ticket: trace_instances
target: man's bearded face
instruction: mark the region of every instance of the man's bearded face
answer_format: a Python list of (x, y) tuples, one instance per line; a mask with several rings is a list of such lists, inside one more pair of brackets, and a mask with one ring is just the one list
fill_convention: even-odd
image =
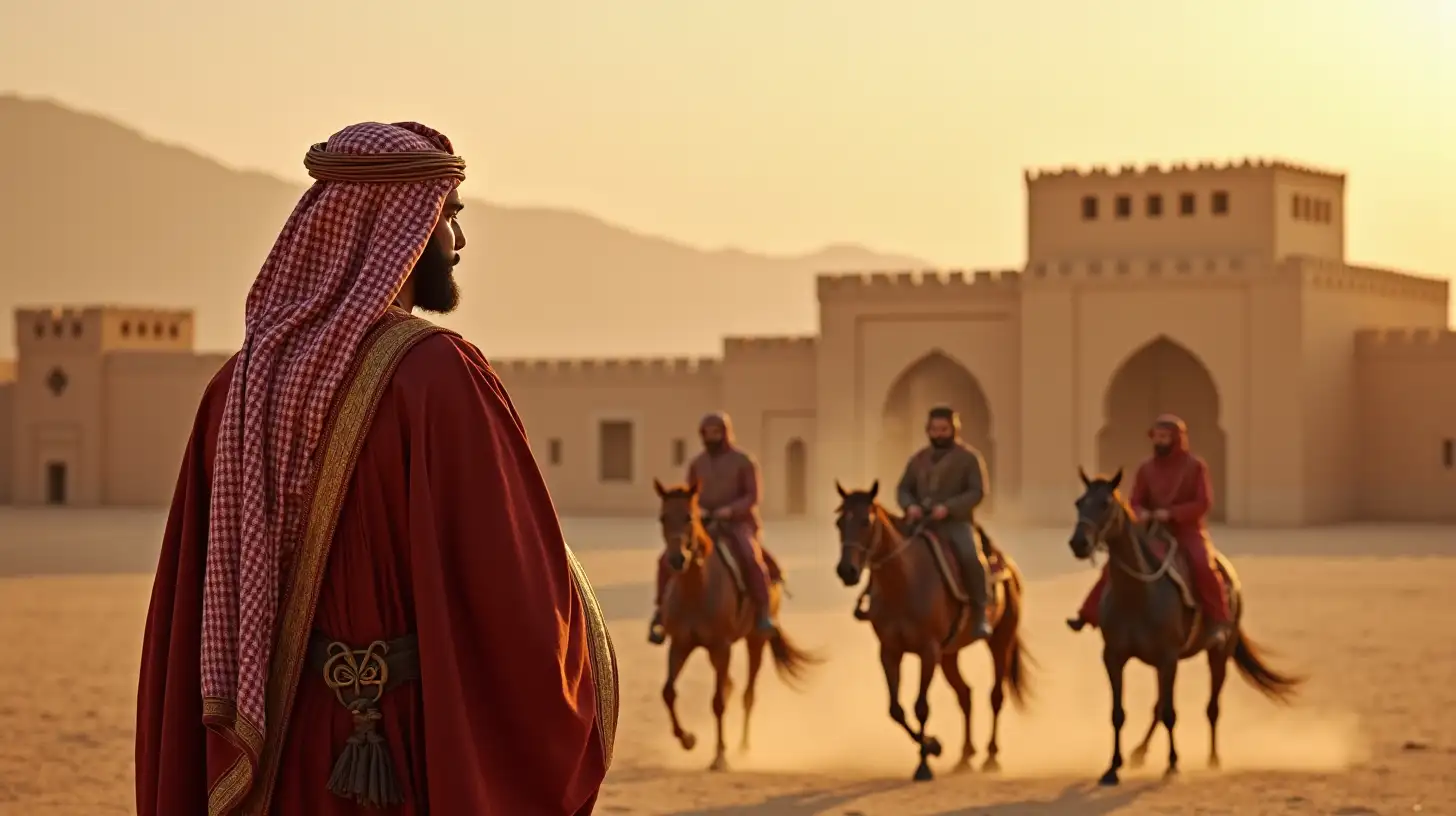
[(1154, 454), (1159, 457), (1166, 457), (1174, 450), (1176, 432), (1169, 428), (1159, 426), (1154, 428), (1151, 435)]
[(725, 432), (723, 428), (715, 423), (708, 423), (703, 426), (700, 433), (705, 449), (711, 452), (715, 452), (719, 451), (723, 448), (725, 440)]
[(465, 246), (465, 238), (456, 218), (463, 207), (457, 190), (452, 190), (446, 198), (438, 222), (412, 272), (414, 291), (414, 305), (421, 310), (438, 314), (448, 314), (459, 306), (460, 293), (452, 272), (460, 259), (459, 250)]
[(416, 264), (413, 272), (414, 290), (414, 305), (421, 310), (438, 314), (449, 314), (458, 307), (460, 298), (459, 288), (454, 278), (453, 270), (460, 257), (453, 249), (432, 236)]
[(947, 448), (954, 442), (955, 432), (953, 423), (949, 420), (937, 417), (930, 420), (927, 425), (927, 435), (931, 444), (937, 448)]

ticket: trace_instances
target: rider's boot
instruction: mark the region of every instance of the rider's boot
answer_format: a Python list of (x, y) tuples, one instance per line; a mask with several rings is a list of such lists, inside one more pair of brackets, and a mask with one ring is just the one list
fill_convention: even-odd
[(662, 645), (666, 639), (666, 633), (663, 626), (662, 615), (660, 608), (655, 610), (651, 619), (649, 627), (648, 639), (649, 643), (656, 645)]

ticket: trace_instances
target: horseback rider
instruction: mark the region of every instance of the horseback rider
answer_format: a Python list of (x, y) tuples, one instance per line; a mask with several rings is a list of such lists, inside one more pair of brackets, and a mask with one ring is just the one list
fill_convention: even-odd
[[(705, 450), (689, 463), (686, 482), (698, 485), (698, 502), (706, 524), (716, 524), (717, 540), (728, 543), (740, 568), (749, 598), (755, 606), (759, 631), (769, 634), (778, 632), (769, 604), (769, 585), (783, 583), (783, 574), (775, 559), (761, 544), (758, 504), (761, 496), (760, 470), (755, 458), (734, 445), (731, 420), (725, 412), (707, 414), (700, 422), (699, 433)], [(659, 645), (665, 642), (661, 606), (665, 589), (672, 572), (665, 555), (658, 562), (654, 608), (649, 629), (649, 642)]]
[[(1229, 609), (1221, 583), (1215, 572), (1214, 552), (1205, 523), (1213, 498), (1206, 461), (1191, 452), (1186, 424), (1176, 415), (1164, 414), (1156, 419), (1149, 432), (1154, 453), (1137, 470), (1129, 502), (1138, 522), (1146, 525), (1156, 521), (1175, 537), (1191, 571), (1192, 582), (1208, 627), (1208, 644), (1211, 649), (1222, 645), (1232, 632)], [(1080, 631), (1088, 625), (1098, 626), (1101, 602), (1109, 580), (1108, 565), (1104, 565), (1101, 575), (1076, 616), (1066, 622), (1073, 631)]]
[(926, 429), (929, 445), (910, 457), (897, 489), (897, 498), (912, 529), (929, 513), (929, 522), (939, 535), (952, 543), (971, 606), (971, 630), (976, 638), (988, 638), (991, 634), (988, 613), (990, 572), (975, 531), (974, 513), (989, 491), (989, 481), (982, 455), (960, 439), (961, 422), (955, 411), (946, 405), (930, 409)]

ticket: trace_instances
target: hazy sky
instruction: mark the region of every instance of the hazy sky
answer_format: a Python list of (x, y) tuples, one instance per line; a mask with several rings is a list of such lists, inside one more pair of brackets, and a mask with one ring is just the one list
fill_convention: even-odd
[(241, 4), (183, 0), (0, 0), (0, 88), (44, 96), (117, 117), (165, 140), (183, 143), (228, 162), (299, 179), (304, 147), (352, 121), (415, 118), (446, 131), (472, 165), (467, 193), (500, 201), (578, 207), (624, 225), (702, 245), (791, 252), (845, 239), (956, 264), (998, 267), (1024, 258), (1022, 167), (1276, 155), (1349, 171), (1349, 253), (1354, 260), (1450, 276), (1456, 262), (1456, 0), (594, 0), (254, 0)]

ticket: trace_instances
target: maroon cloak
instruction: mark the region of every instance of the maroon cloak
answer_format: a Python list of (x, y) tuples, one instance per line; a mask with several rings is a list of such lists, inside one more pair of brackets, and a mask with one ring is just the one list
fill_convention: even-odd
[[(204, 725), (200, 654), (205, 551), (216, 435), (236, 358), (221, 369), (202, 398), (171, 508), (147, 618), (140, 676), (136, 741), (137, 810), (140, 816), (228, 813), (321, 816), (352, 814), (515, 816), (591, 813), (610, 759), (617, 718), (615, 665), (596, 602), (563, 538), (552, 503), (506, 391), (477, 349), (454, 335), (432, 328), (396, 354), (392, 376), (378, 374), (372, 417), (359, 418), (352, 473), (339, 483), (335, 527), (317, 571), (317, 599), (309, 617), (281, 614), (280, 644), (291, 626), (356, 645), (417, 634), (420, 678), (391, 691), (382, 699), (380, 724), (405, 803), (370, 811), (327, 790), (334, 759), (354, 729), (350, 715), (312, 669), (299, 669), (294, 692), (274, 695), (274, 679), (287, 648), (275, 654), (269, 685), (270, 730), (280, 732), (261, 753), (252, 785), (241, 802), (220, 795), (243, 752)], [(329, 432), (337, 434), (351, 409), (335, 406)], [(295, 553), (284, 567), (295, 578), (307, 559)], [(293, 703), (275, 720), (272, 706), (284, 698)], [(394, 313), (381, 324), (424, 321)]]

